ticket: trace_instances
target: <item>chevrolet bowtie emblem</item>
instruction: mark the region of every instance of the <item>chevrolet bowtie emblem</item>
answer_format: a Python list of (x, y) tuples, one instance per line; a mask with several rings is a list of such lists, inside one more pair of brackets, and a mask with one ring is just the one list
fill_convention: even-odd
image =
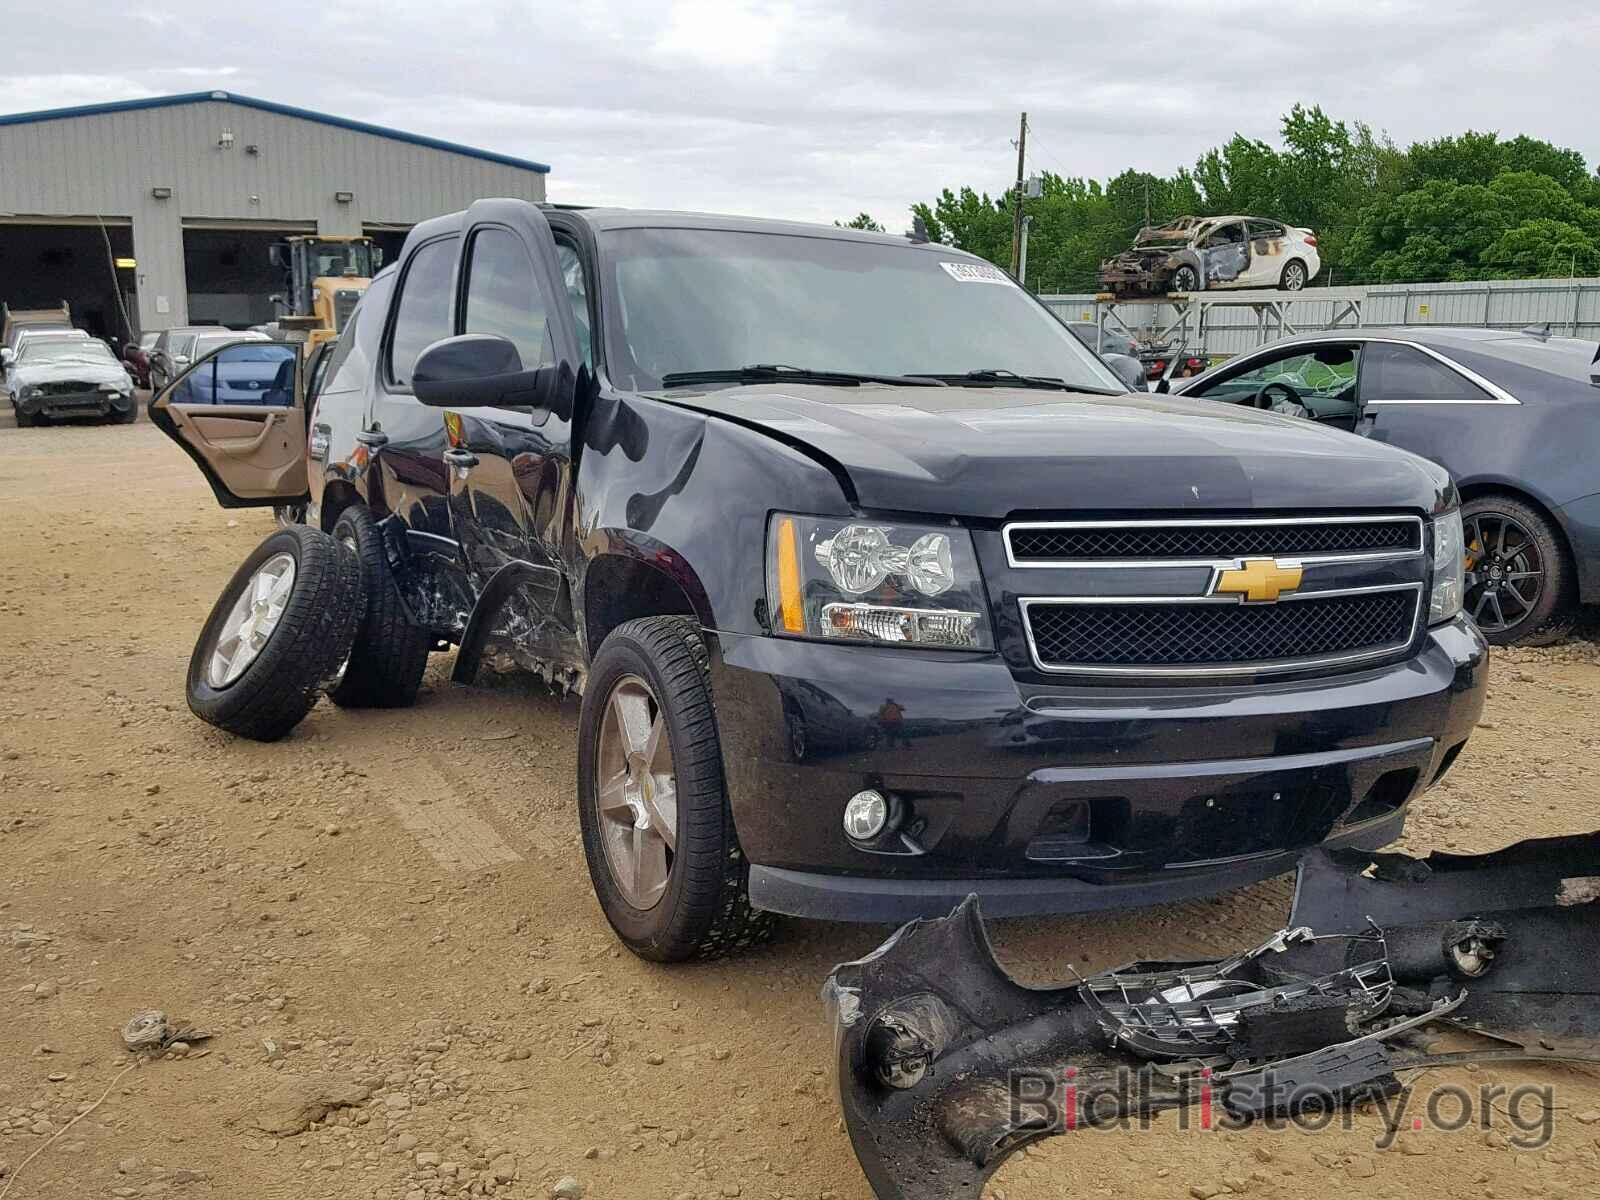
[(1213, 592), (1219, 594), (1239, 594), (1248, 602), (1274, 602), (1284, 593), (1294, 591), (1301, 583), (1303, 567), (1296, 563), (1282, 563), (1272, 558), (1241, 559), (1237, 568), (1220, 570)]

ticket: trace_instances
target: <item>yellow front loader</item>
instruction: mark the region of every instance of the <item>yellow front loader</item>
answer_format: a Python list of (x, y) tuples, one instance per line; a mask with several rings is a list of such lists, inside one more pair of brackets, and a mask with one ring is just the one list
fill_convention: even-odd
[(338, 337), (381, 262), (381, 251), (375, 247), (371, 238), (363, 236), (293, 236), (270, 247), (271, 262), (285, 273), (286, 291), (274, 297), (280, 309), (277, 319), (280, 328), (302, 337), (307, 355), (319, 344)]

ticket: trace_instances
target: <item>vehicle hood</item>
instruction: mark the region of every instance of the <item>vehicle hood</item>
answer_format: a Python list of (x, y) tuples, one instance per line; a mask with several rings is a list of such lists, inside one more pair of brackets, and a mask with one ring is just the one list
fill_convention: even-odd
[(1148, 395), (1099, 396), (1028, 389), (761, 384), (695, 393), (667, 392), (668, 401), (745, 424), (797, 445), (843, 470), (861, 507), (992, 518), (1069, 509), (1105, 513), (1139, 510), (1407, 508), (1433, 513), (1455, 500), (1446, 470), (1418, 456), (1313, 422), (1214, 402)]
[(120, 363), (89, 355), (54, 357), (47, 361), (16, 363), (8, 373), (6, 384), (15, 391), (26, 385), (60, 382), (99, 384), (111, 382), (130, 385), (128, 375)]

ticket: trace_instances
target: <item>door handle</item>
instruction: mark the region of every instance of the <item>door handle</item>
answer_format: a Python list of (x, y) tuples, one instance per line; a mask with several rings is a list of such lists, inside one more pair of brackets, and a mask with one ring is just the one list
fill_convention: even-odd
[(220, 452), (231, 457), (247, 457), (262, 449), (278, 422), (278, 413), (269, 413), (263, 422), (261, 432), (248, 440), (240, 439), (220, 439), (206, 438), (204, 432), (196, 428), (197, 435), (204, 441), (208, 442)]
[(450, 466), (464, 469), (476, 466), (479, 462), (478, 456), (469, 450), (454, 448), (443, 452), (443, 459)]
[(376, 448), (386, 445), (390, 439), (387, 434), (375, 429), (367, 430), (359, 430), (355, 435), (355, 441), (371, 448)]

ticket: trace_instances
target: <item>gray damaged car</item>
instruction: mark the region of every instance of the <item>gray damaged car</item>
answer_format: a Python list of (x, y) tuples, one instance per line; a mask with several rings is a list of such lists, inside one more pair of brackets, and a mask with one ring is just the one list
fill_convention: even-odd
[(88, 417), (109, 418), (126, 423), (137, 419), (133, 380), (103, 342), (94, 339), (30, 338), (22, 343), (15, 361), (6, 373), (6, 383), (19, 427), (31, 426), (42, 420)]

